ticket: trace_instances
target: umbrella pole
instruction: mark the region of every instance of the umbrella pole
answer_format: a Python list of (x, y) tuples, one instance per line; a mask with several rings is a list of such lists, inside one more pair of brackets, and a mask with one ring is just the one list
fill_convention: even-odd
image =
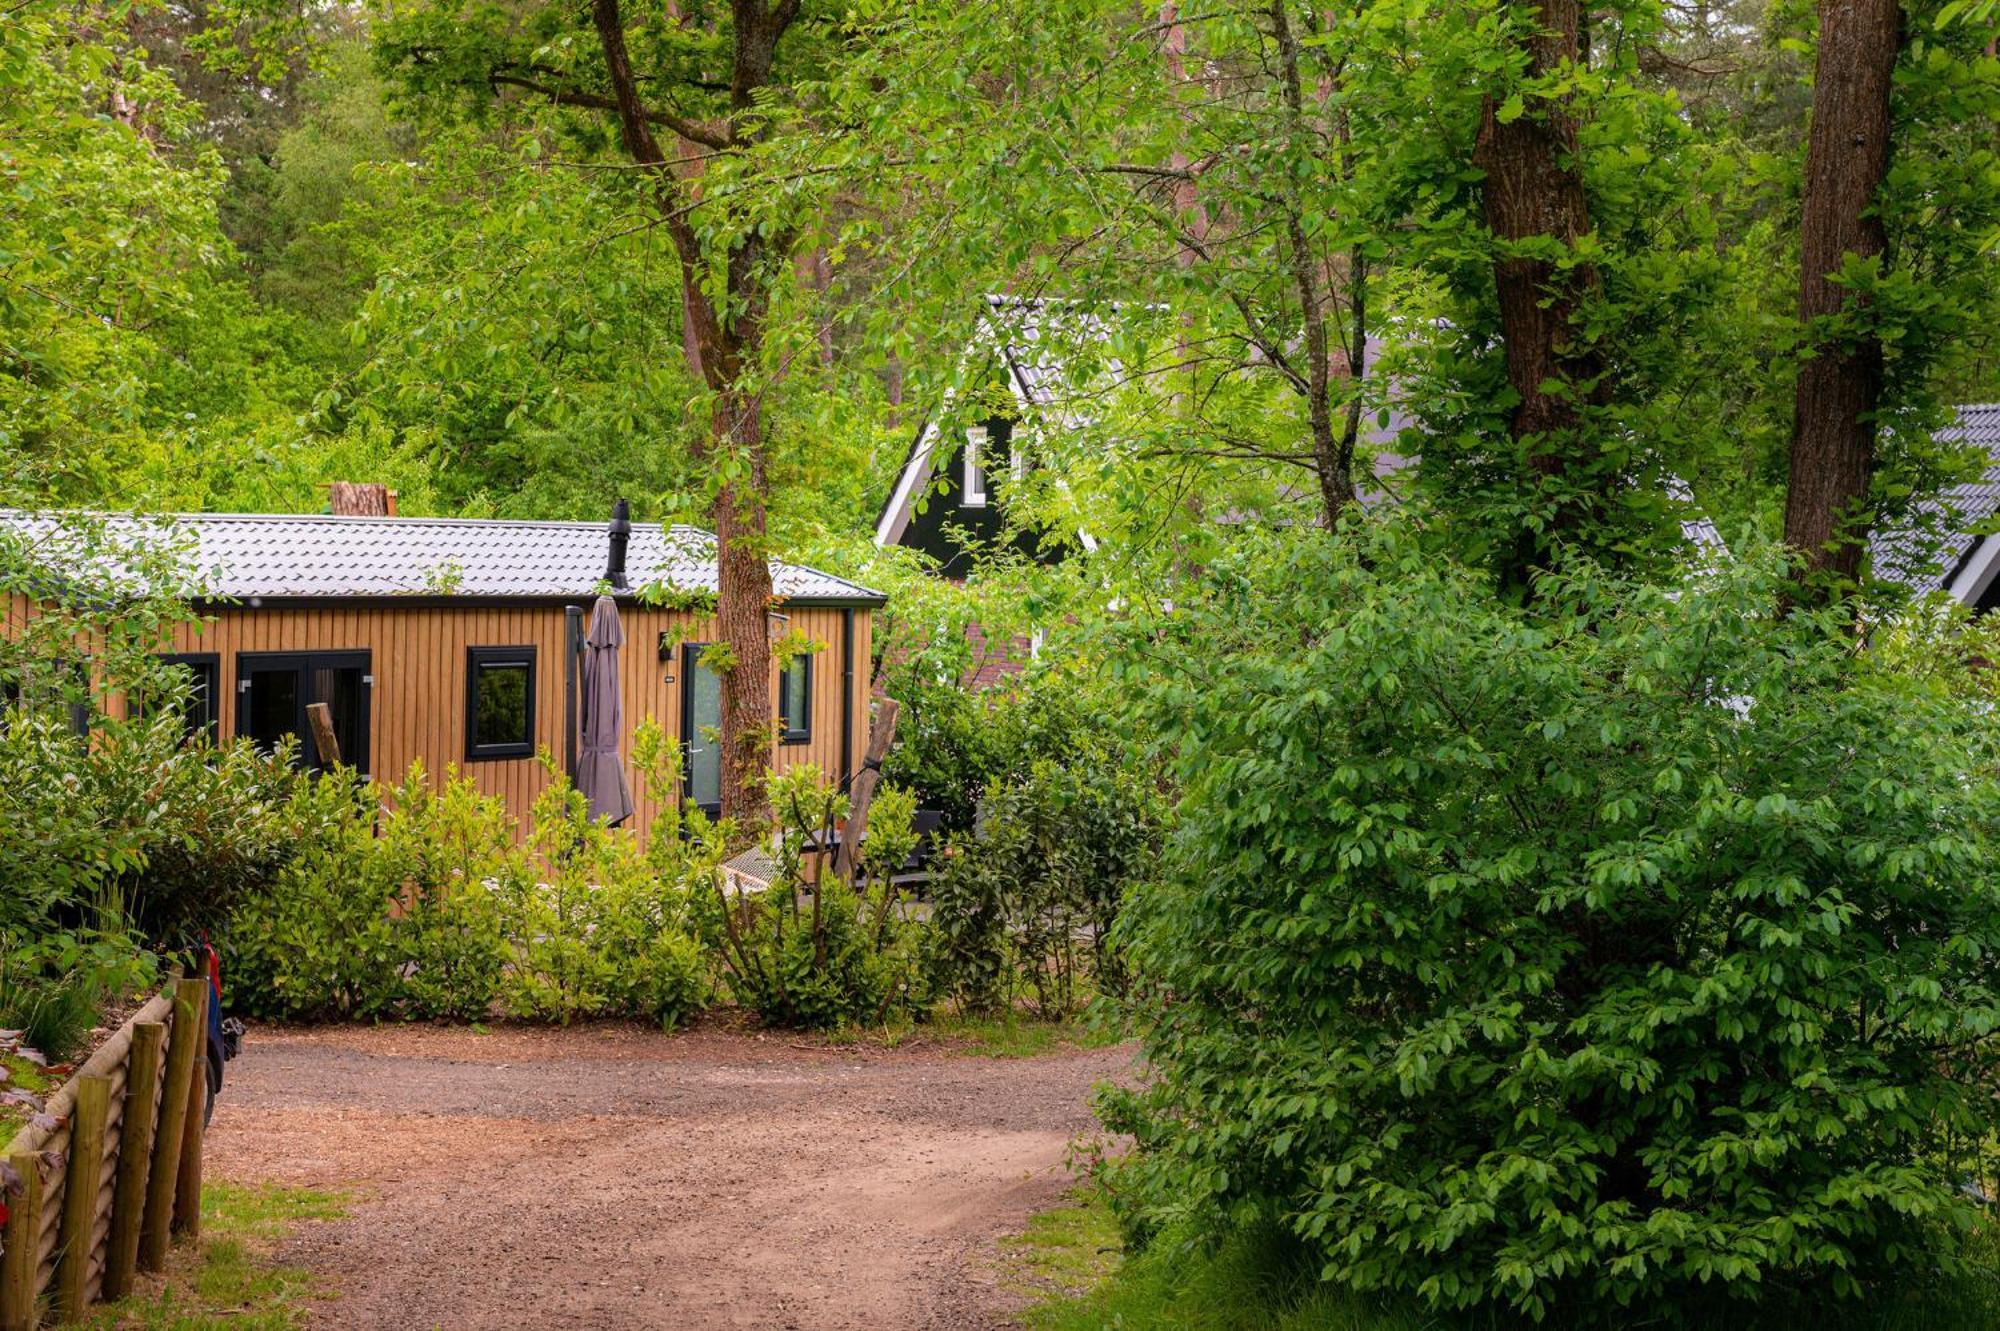
[(564, 685), (564, 772), (573, 785), (578, 775), (578, 661), (582, 648), (582, 607), (568, 606), (564, 607), (565, 620)]

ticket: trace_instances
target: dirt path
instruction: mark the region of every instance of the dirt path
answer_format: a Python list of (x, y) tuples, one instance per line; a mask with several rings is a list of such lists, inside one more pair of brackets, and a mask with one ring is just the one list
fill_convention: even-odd
[(1131, 1052), (1119, 1048), (1004, 1061), (931, 1050), (804, 1049), (784, 1037), (698, 1031), (674, 1036), (617, 1027), (568, 1031), (371, 1028), (252, 1033), (218, 1104), (209, 1144), (210, 1173), (231, 1180), (355, 1188), (361, 1197), (345, 1220), (301, 1229), (282, 1255), (322, 1273), (340, 1295), (315, 1316), (322, 1328), (801, 1328), (974, 1328), (1006, 1325), (1007, 1299), (990, 1277), (991, 1241), (1062, 1195), (1067, 1144), (1094, 1126), (1085, 1104), (1091, 1084), (1129, 1070)]

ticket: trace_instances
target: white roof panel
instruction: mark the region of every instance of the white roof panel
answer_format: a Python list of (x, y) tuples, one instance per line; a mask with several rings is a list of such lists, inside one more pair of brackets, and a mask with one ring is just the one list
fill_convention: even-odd
[[(202, 594), (229, 599), (439, 596), (540, 599), (588, 597), (600, 587), (608, 560), (608, 526), (603, 523), (313, 515), (187, 514), (156, 519), (103, 514), (109, 543), (186, 540)], [(627, 561), (628, 582), (635, 590), (657, 582), (682, 593), (717, 590), (716, 538), (696, 527), (633, 523)], [(782, 600), (881, 604), (886, 598), (877, 591), (809, 567), (772, 560), (774, 591)], [(31, 541), (64, 541), (60, 516), (0, 510), (0, 525)], [(58, 573), (65, 559), (59, 544), (47, 551), (46, 562)]]

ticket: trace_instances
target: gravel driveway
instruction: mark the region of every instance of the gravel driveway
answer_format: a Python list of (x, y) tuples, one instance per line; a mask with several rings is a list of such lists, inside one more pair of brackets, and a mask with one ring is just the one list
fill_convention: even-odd
[(1063, 1194), (1067, 1145), (1094, 1127), (1086, 1102), (1092, 1084), (1130, 1072), (1130, 1049), (1074, 1051), (1027, 1059), (992, 1059), (927, 1048), (829, 1050), (784, 1037), (702, 1030), (670, 1036), (634, 1028), (467, 1030), (388, 1027), (252, 1032), (218, 1103), (208, 1149), (210, 1174), (231, 1180), (350, 1188), (358, 1197), (345, 1220), (300, 1229), (281, 1254), (322, 1274), (339, 1297), (318, 1307), (314, 1325), (330, 1328), (870, 1328), (977, 1328), (1007, 1324), (1008, 1300), (991, 1276), (992, 1240)]

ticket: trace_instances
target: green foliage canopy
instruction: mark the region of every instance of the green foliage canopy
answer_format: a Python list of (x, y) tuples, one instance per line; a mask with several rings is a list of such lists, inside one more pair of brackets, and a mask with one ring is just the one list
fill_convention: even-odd
[(1537, 620), (1505, 608), (1395, 524), (1255, 542), (1206, 573), (1201, 600), (1137, 635), (1159, 730), (1178, 736), (1179, 833), (1162, 881), (1132, 895), (1121, 929), (1142, 985), (1154, 1087), (1113, 1101), (1109, 1122), (1134, 1131), (1142, 1149), (1114, 1174), (1141, 1228), (1193, 1214), (1223, 1225), (1285, 1224), (1333, 1281), (1454, 1309), (1507, 1304), (1535, 1315), (1701, 1307), (1701, 1292), (1860, 1291), (1902, 1265), (1950, 1260), (1951, 1236), (1980, 1215), (1968, 1183), (1990, 1176), (2000, 908), (1993, 829), (2000, 824), (1999, 750), (1985, 703), (1926, 674), (1854, 654), (1834, 621), (1773, 615), (1783, 564), (1749, 549), (1723, 570), (1671, 584), (1631, 583), (1573, 566), (1550, 603), (1575, 607), (1573, 617)]

